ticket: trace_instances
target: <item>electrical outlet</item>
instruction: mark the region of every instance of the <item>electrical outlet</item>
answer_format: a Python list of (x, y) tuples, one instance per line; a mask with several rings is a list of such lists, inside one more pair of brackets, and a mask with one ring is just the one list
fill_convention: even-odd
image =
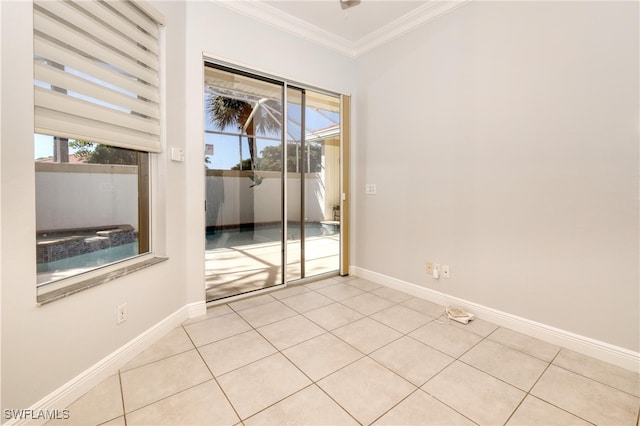
[(428, 274), (432, 274), (433, 272), (433, 263), (431, 262), (427, 262), (426, 265), (426, 271)]
[(450, 272), (449, 265), (442, 265), (442, 274), (443, 278), (450, 278)]
[(128, 304), (124, 303), (117, 307), (117, 324), (121, 324), (122, 322), (126, 321), (127, 317), (127, 305)]
[(439, 279), (441, 275), (441, 265), (436, 263), (433, 268), (433, 276), (435, 279)]

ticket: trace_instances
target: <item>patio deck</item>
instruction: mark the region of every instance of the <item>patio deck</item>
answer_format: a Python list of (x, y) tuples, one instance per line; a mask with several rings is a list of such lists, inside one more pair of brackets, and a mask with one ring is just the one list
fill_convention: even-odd
[[(205, 277), (207, 302), (230, 296), (273, 286), (281, 283), (281, 242), (269, 242), (206, 250), (205, 255)], [(337, 271), (339, 267), (339, 254), (340, 238), (339, 234), (307, 238), (305, 246), (305, 276), (308, 277), (333, 271)], [(288, 256), (287, 274), (290, 281), (300, 278), (301, 271), (300, 252), (300, 240), (289, 240), (287, 244)]]

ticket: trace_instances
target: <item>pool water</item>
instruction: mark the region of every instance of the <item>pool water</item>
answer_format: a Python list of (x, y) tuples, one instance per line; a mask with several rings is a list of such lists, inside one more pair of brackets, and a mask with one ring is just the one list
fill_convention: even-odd
[(37, 274), (74, 269), (91, 269), (106, 265), (111, 263), (129, 258), (138, 255), (138, 244), (136, 240), (135, 242), (99, 250), (46, 263), (37, 264)]

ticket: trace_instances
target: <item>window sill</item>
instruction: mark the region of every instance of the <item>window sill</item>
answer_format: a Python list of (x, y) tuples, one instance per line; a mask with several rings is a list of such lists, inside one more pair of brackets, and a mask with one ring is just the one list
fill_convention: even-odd
[(56, 290), (43, 294), (37, 296), (37, 302), (38, 306), (44, 305), (71, 295), (108, 282), (140, 270), (162, 262), (169, 259), (165, 257), (152, 257), (133, 264), (122, 267), (100, 275), (90, 278)]

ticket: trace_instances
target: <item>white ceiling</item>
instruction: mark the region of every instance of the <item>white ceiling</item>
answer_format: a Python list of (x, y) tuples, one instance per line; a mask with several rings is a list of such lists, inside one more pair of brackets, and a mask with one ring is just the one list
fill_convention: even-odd
[(361, 4), (342, 10), (339, 0), (212, 0), (218, 3), (251, 17), (338, 51), (344, 54), (355, 57), (459, 6), (469, 0), (361, 0)]
[(363, 0), (360, 4), (342, 11), (338, 0), (325, 1), (311, 0), (289, 1), (276, 1), (266, 0), (265, 3), (308, 23), (354, 43), (381, 28), (413, 11), (424, 3), (424, 1), (372, 1)]

